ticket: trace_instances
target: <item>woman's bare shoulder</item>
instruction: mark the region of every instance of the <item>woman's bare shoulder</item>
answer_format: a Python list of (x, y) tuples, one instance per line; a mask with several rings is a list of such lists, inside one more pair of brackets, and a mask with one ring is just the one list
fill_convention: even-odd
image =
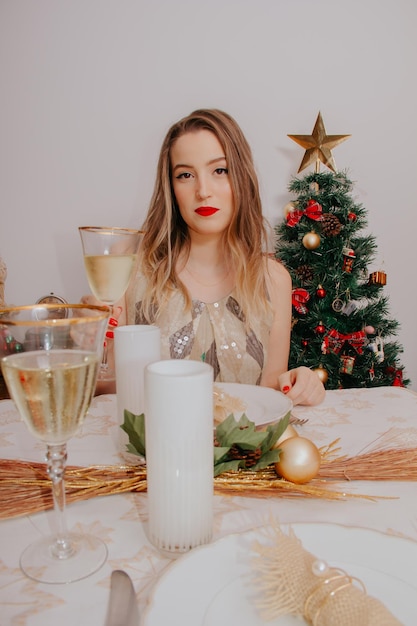
[(267, 280), (270, 280), (274, 286), (291, 288), (292, 284), (292, 280), (289, 272), (286, 268), (280, 261), (270, 257), (267, 260)]

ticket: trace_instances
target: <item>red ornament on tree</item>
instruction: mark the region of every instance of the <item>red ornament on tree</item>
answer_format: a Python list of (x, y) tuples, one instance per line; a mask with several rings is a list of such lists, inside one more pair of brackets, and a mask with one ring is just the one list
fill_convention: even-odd
[(302, 314), (306, 314), (308, 311), (306, 304), (310, 298), (308, 291), (302, 288), (297, 288), (292, 291), (292, 305), (298, 313)]
[(321, 321), (320, 322), (316, 327), (315, 330), (317, 334), (323, 335), (326, 331), (325, 327)]
[(353, 222), (356, 221), (357, 217), (356, 213), (350, 212), (349, 211), (348, 216), (349, 221)]
[(307, 339), (302, 339), (301, 342), (301, 344), (303, 348), (307, 348), (309, 343)]
[(316, 291), (316, 296), (321, 299), (323, 299), (326, 295), (326, 290), (321, 286), (323, 285), (319, 285)]
[(393, 380), (392, 386), (400, 387), (404, 387), (403, 380), (403, 374), (401, 370), (396, 370), (395, 373), (394, 382)]

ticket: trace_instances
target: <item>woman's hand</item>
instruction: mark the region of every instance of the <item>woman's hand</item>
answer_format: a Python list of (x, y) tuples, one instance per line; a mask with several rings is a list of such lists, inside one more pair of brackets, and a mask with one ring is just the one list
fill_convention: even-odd
[(300, 404), (312, 406), (319, 404), (324, 400), (325, 394), (325, 389), (316, 372), (304, 366), (299, 367), (288, 371), (282, 374), (278, 378), (278, 386), (279, 390), (287, 395), (292, 401), (294, 405)]
[[(118, 326), (120, 317), (123, 311), (123, 307), (116, 305), (112, 307), (111, 316), (108, 321), (108, 325), (105, 339), (107, 343), (107, 362), (114, 368), (114, 329)], [(98, 380), (96, 386), (95, 395), (107, 394), (116, 392), (116, 384), (115, 380), (103, 381)], [(93, 295), (83, 295), (80, 302), (87, 305), (102, 306), (102, 302), (98, 301)]]
[[(116, 304), (111, 309), (111, 316), (109, 319), (109, 330), (119, 325), (119, 319), (123, 311), (123, 307)], [(92, 295), (85, 295), (81, 297), (80, 303), (93, 306), (103, 306), (103, 303), (98, 300)]]

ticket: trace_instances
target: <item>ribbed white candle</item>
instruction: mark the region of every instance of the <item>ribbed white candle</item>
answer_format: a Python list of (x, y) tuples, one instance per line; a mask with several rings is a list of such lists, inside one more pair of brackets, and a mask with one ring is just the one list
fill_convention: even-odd
[(213, 517), (213, 372), (212, 367), (202, 362), (189, 360), (164, 360), (145, 367), (145, 403), (146, 449), (149, 531), (149, 539), (157, 548), (170, 554), (183, 552), (210, 541), (212, 535)]
[[(160, 328), (150, 325), (127, 325), (116, 328), (114, 332), (115, 365), (117, 393), (117, 412), (119, 426), (124, 422), (124, 409), (128, 410), (135, 414), (143, 414), (145, 405), (144, 394), (144, 372), (145, 366), (160, 359)], [(117, 445), (128, 461), (132, 455), (126, 454), (126, 445), (128, 441), (128, 436), (122, 429), (118, 429), (118, 438)]]

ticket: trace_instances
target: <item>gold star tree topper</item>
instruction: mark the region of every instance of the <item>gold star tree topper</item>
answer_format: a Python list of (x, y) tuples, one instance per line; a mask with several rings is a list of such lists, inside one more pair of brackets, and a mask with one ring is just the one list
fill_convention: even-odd
[(305, 153), (298, 171), (298, 173), (315, 162), (315, 171), (320, 172), (320, 162), (336, 173), (336, 167), (331, 150), (351, 136), (352, 135), (327, 135), (325, 129), (321, 113), (319, 112), (313, 131), (311, 135), (287, 135), (293, 140), (301, 146), (306, 149)]

